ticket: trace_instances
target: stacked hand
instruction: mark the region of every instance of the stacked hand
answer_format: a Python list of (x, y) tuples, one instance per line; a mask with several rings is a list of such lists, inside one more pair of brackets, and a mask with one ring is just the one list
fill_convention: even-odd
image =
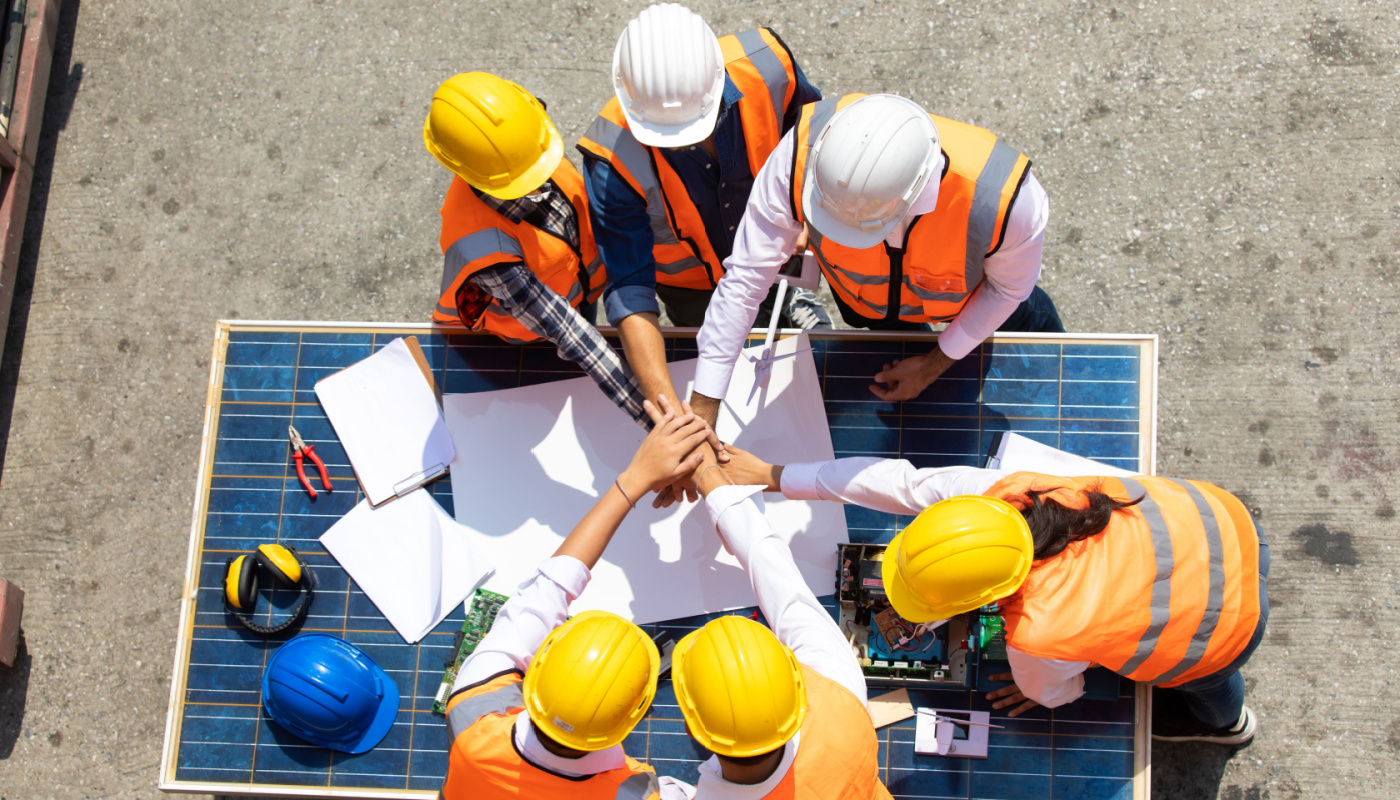
[(646, 400), (644, 407), (652, 420), (654, 427), (641, 444), (629, 465), (618, 478), (619, 484), (633, 502), (649, 491), (668, 492), (673, 484), (686, 478), (699, 466), (705, 455), (701, 446), (707, 443), (716, 448), (723, 447), (708, 424), (702, 419), (694, 415), (683, 402), (679, 414), (666, 396), (660, 395), (656, 404)]
[(720, 466), (731, 482), (737, 485), (764, 485), (767, 492), (779, 492), (783, 466), (768, 463), (749, 452), (737, 448), (729, 444), (726, 449), (729, 460)]

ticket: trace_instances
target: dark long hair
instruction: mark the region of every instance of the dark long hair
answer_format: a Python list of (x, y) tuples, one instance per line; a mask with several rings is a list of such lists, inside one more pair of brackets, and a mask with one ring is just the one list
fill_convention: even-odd
[(1031, 490), (1026, 493), (1022, 511), (1031, 531), (1034, 545), (1034, 558), (1039, 561), (1059, 554), (1071, 543), (1099, 534), (1106, 529), (1114, 512), (1136, 505), (1142, 498), (1126, 502), (1116, 500), (1103, 492), (1092, 490), (1081, 490), (1088, 503), (1084, 508), (1069, 508), (1050, 498), (1042, 497), (1055, 490)]

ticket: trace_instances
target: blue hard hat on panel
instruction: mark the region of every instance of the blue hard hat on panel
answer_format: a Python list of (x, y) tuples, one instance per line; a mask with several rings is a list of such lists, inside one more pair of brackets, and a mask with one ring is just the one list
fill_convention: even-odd
[(270, 657), (262, 679), (263, 702), (270, 717), (282, 727), (314, 744), (347, 753), (362, 753), (376, 746), (389, 731), (399, 710), (399, 688), (386, 672), (363, 651), (342, 638), (323, 633), (306, 633), (292, 638)]

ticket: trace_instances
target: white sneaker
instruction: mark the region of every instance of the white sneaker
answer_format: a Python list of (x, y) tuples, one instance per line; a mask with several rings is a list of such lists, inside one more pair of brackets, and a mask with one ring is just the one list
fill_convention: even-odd
[(1238, 746), (1249, 742), (1254, 736), (1257, 725), (1257, 719), (1251, 708), (1244, 706), (1239, 720), (1230, 728), (1212, 729), (1192, 723), (1175, 724), (1165, 719), (1160, 723), (1154, 718), (1152, 739), (1159, 741), (1181, 742), (1196, 741)]
[(785, 306), (785, 314), (795, 327), (807, 330), (828, 330), (833, 328), (831, 317), (815, 293), (807, 289), (791, 288)]

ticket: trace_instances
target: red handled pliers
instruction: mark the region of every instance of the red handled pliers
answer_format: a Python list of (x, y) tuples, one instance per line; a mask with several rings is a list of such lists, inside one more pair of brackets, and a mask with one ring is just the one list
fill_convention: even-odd
[(322, 483), (326, 492), (331, 492), (332, 488), (325, 464), (320, 457), (315, 454), (313, 446), (307, 445), (299, 433), (293, 426), (289, 425), (288, 429), (293, 451), (293, 458), (296, 464), (296, 471), (301, 484), (313, 499), (317, 496), (317, 492), (308, 480), (304, 471), (304, 459), (308, 457), (318, 469)]

